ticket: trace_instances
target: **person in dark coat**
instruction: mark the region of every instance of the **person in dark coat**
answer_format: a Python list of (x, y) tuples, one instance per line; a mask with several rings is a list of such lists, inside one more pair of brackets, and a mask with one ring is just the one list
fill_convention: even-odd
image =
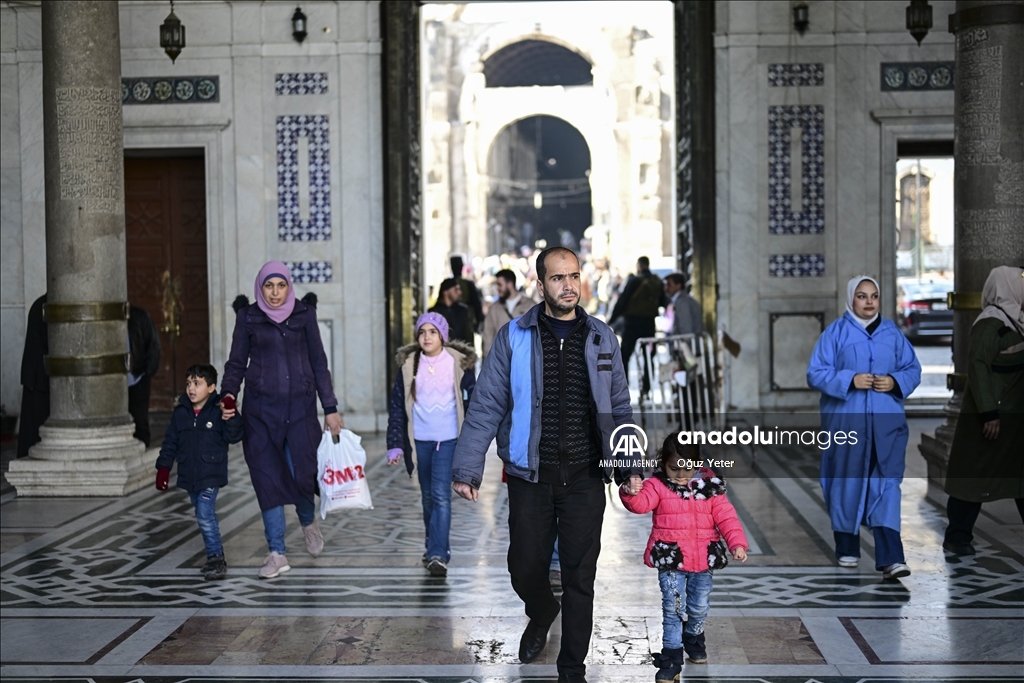
[(216, 501), (219, 489), (227, 484), (229, 446), (242, 440), (243, 426), (236, 411), (229, 420), (224, 414), (225, 409), (216, 390), (218, 371), (210, 364), (195, 364), (186, 370), (186, 389), (174, 411), (156, 462), (157, 473), (155, 485), (158, 491), (167, 491), (171, 469), (176, 461), (178, 469), (176, 486), (189, 494), (206, 550), (207, 562), (200, 571), (205, 580), (223, 579), (228, 571), (216, 511)]
[(40, 441), (40, 428), (50, 415), (50, 396), (49, 377), (44, 366), (44, 356), (48, 354), (48, 340), (47, 325), (43, 319), (43, 308), (48, 296), (44, 293), (30, 307), (27, 322), (26, 335), (21, 367), (21, 383), (23, 388), (19, 421), (17, 452), (17, 458), (27, 457), (31, 447)]
[(428, 311), (441, 314), (448, 322), (451, 338), (463, 341), (472, 346), (474, 345), (474, 327), (471, 310), (465, 304), (460, 302), (461, 289), (457, 279), (449, 278), (441, 282), (437, 302)]
[[(608, 323), (614, 329), (618, 329), (617, 322), (622, 319), (622, 337), (621, 350), (623, 363), (628, 376), (630, 359), (634, 351), (638, 340), (655, 336), (655, 320), (659, 312), (659, 307), (669, 305), (661, 279), (650, 271), (650, 263), (648, 257), (642, 256), (636, 261), (637, 274), (629, 277), (614, 307)], [(646, 394), (649, 390), (649, 370), (645, 365), (643, 369), (642, 392)]]
[(460, 290), (460, 301), (468, 307), (471, 314), (471, 325), (475, 331), (484, 322), (484, 314), (482, 304), (483, 299), (479, 290), (472, 280), (463, 277), (464, 261), (462, 255), (454, 255), (449, 258), (452, 271), (452, 278), (456, 280)]
[(314, 519), (314, 496), (317, 486), (317, 451), (322, 432), (317, 416), (316, 397), (318, 393), (325, 413), (325, 428), (337, 436), (343, 428), (314, 309), (296, 299), (289, 269), (283, 262), (271, 261), (262, 267), (255, 281), (255, 303), (241, 308), (237, 314), (230, 355), (225, 367), (222, 389), (226, 397), (235, 399), (245, 379), (246, 393), (242, 409), (244, 428), (243, 449), (261, 511), (270, 552), (258, 576), (271, 579), (291, 569), (286, 558), (284, 505), (295, 505), (308, 551), (314, 558), (323, 550), (323, 538)]
[(147, 310), (131, 304), (127, 326), (129, 339), (130, 365), (128, 376), (128, 409), (135, 422), (135, 438), (142, 441), (148, 449), (151, 442), (151, 434), (149, 416), (149, 407), (152, 379), (160, 367), (161, 348), (158, 331)]
[(956, 424), (945, 483), (948, 522), (943, 543), (944, 550), (958, 556), (974, 555), (973, 529), (984, 503), (1011, 497), (1024, 520), (1024, 374), (1024, 272), (1020, 267), (1000, 266), (991, 271), (982, 290), (983, 310), (972, 326), (966, 388)]

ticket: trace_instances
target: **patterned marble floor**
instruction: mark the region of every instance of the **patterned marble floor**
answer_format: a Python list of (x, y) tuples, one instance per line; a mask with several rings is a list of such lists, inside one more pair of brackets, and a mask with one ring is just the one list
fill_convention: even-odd
[[(423, 541), (418, 485), (400, 469), (383, 467), (381, 436), (365, 437), (375, 510), (333, 513), (322, 523), (327, 547), (319, 558), (306, 557), (296, 520), (289, 518), (290, 573), (266, 582), (255, 577), (266, 551), (259, 514), (240, 453), (232, 451), (231, 482), (217, 501), (230, 571), (224, 582), (203, 583), (197, 569), (205, 559), (191, 508), (183, 492), (144, 490), (123, 499), (19, 499), (9, 490), (0, 497), (0, 627), (0, 675), (4, 680), (131, 681), (311, 680), (466, 682), (554, 681), (559, 625), (553, 628), (551, 645), (534, 665), (519, 665), (516, 654), (525, 618), (505, 572), (507, 500), (496, 459), (490, 462), (480, 504), (453, 502), (452, 563), (448, 579), (431, 579), (419, 564)], [(909, 454), (903, 501), (904, 541), (913, 575), (901, 582), (883, 583), (874, 569), (871, 535), (861, 535), (865, 552), (859, 569), (838, 569), (832, 560), (831, 534), (813, 469), (787, 448), (729, 452), (747, 467), (730, 480), (731, 493), (752, 544), (749, 562), (717, 572), (708, 629), (709, 665), (686, 665), (685, 679), (786, 682), (841, 681), (1024, 680), (1024, 530), (1012, 504), (987, 505), (979, 524), (976, 558), (946, 561), (940, 547), (943, 495), (926, 484), (919, 456)], [(628, 514), (609, 490), (588, 675), (589, 681), (652, 681), (649, 652), (660, 650), (661, 624), (656, 576), (639, 561), (650, 519)], [(931, 421), (919, 421), (917, 430), (934, 428)]]

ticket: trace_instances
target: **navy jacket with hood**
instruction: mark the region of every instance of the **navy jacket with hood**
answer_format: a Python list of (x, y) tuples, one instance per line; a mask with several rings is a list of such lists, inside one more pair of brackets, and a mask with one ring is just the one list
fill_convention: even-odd
[(192, 405), (187, 395), (182, 395), (172, 415), (156, 464), (156, 468), (171, 468), (176, 460), (178, 464), (177, 487), (192, 492), (199, 492), (207, 488), (225, 486), (227, 482), (228, 445), (241, 441), (243, 434), (243, 422), (238, 414), (230, 420), (223, 420), (219, 405), (221, 394), (215, 393), (209, 397), (198, 415), (194, 413)]

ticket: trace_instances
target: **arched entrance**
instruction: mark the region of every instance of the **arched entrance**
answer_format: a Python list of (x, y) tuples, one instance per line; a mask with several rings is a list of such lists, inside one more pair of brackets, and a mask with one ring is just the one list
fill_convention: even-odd
[(488, 158), (488, 199), (487, 204), (488, 250), (491, 254), (517, 252), (523, 247), (534, 247), (541, 239), (549, 246), (560, 244), (575, 250), (587, 227), (592, 224), (593, 216), (590, 181), (591, 155), (589, 147), (581, 132), (563, 119), (542, 115), (524, 118), (506, 126), (493, 141)]

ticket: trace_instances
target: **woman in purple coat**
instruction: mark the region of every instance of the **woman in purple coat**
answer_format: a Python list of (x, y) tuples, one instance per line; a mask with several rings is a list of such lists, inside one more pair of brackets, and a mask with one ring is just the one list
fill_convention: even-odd
[(318, 393), (325, 413), (325, 428), (337, 435), (344, 425), (336, 401), (314, 309), (295, 298), (290, 271), (285, 264), (272, 260), (262, 267), (255, 281), (255, 303), (238, 309), (229, 360), (226, 364), (222, 385), (224, 393), (234, 399), (245, 379), (246, 385), (243, 417), (244, 431), (243, 446), (246, 461), (261, 510), (269, 553), (259, 573), (260, 578), (272, 578), (290, 570), (285, 554), (285, 505), (294, 505), (302, 528), (307, 550), (314, 558), (322, 551), (324, 542), (315, 520), (314, 494), (317, 487), (317, 450), (322, 434), (315, 402)]

